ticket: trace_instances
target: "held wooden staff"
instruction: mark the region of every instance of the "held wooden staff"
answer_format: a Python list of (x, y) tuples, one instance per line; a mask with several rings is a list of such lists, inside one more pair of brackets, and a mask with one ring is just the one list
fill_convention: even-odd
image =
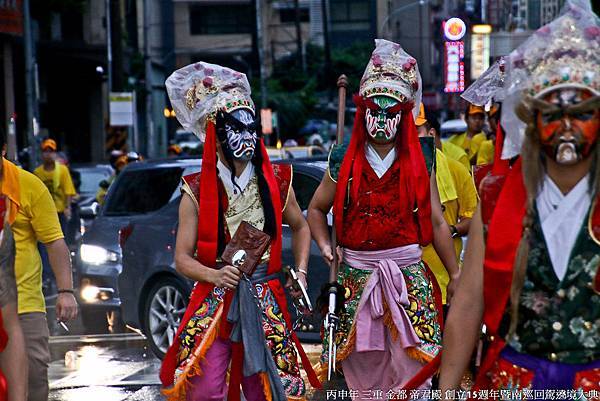
[[(337, 80), (338, 94), (338, 112), (337, 119), (336, 142), (337, 146), (343, 144), (346, 100), (346, 89), (348, 85), (348, 81), (346, 75), (342, 73)], [(329, 278), (331, 283), (335, 283), (337, 280), (338, 265), (337, 244), (337, 238), (335, 224), (332, 225), (332, 241), (333, 265), (330, 271), (330, 276)]]
[[(328, 313), (326, 319), (326, 326), (329, 333), (328, 356), (328, 380), (331, 380), (336, 370), (336, 366), (337, 348), (335, 344), (336, 333), (339, 323), (339, 318), (336, 314), (337, 297), (338, 287), (336, 286), (338, 269), (337, 240), (335, 224), (332, 224), (332, 241), (333, 263), (330, 269), (330, 281), (328, 305)], [(338, 114), (337, 121), (336, 144), (340, 145), (343, 144), (344, 125), (345, 115), (346, 89), (348, 84), (346, 76), (342, 74), (338, 79), (337, 83), (339, 99), (338, 100)]]

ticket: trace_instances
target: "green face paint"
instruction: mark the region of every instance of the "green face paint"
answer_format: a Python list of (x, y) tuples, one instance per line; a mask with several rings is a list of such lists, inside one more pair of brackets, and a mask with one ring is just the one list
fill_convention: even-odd
[(397, 127), (401, 118), (401, 112), (393, 113), (388, 112), (390, 108), (396, 106), (399, 102), (391, 97), (385, 96), (376, 96), (372, 98), (373, 102), (379, 107), (378, 110), (372, 110), (368, 108), (365, 115), (365, 120), (367, 131), (370, 137), (374, 142), (382, 144), (389, 143), (395, 139)]

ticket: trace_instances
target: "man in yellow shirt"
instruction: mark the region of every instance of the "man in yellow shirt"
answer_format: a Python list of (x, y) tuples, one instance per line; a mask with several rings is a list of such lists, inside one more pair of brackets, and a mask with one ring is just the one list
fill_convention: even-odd
[(42, 142), (41, 148), (43, 164), (39, 166), (34, 170), (34, 174), (45, 184), (53, 199), (58, 213), (61, 226), (64, 232), (66, 226), (66, 222), (71, 219), (71, 200), (76, 194), (75, 190), (68, 168), (56, 160), (57, 143), (52, 139), (47, 139)]
[[(462, 249), (462, 237), (468, 233), (471, 219), (477, 207), (478, 201), (476, 189), (469, 171), (459, 162), (447, 156), (441, 151), (442, 143), (438, 134), (439, 130), (439, 124), (433, 115), (427, 115), (422, 107), (416, 122), (417, 128), (420, 137), (430, 136), (435, 138), (436, 146), (436, 179), (444, 217), (451, 230), (458, 262)], [(444, 306), (446, 303), (446, 290), (449, 278), (445, 268), (433, 247), (429, 245), (423, 250), (423, 259), (435, 275), (442, 292), (442, 299)]]
[(467, 125), (467, 130), (465, 133), (452, 135), (447, 141), (464, 149), (468, 156), (471, 164), (476, 164), (477, 160), (477, 156), (481, 143), (487, 139), (486, 135), (482, 131), (485, 121), (485, 111), (483, 107), (469, 104), (465, 118)]
[[(8, 199), (9, 205), (7, 211), (14, 237), (16, 250), (15, 269), (18, 297), (18, 308), (19, 320), (24, 334), (29, 366), (28, 401), (46, 401), (48, 397), (48, 381), (47, 374), (50, 355), (48, 347), (49, 333), (46, 318), (46, 308), (42, 290), (42, 265), (37, 245), (38, 241), (44, 244), (58, 285), (58, 293), (55, 310), (56, 318), (61, 321), (67, 321), (75, 318), (77, 314), (77, 305), (74, 294), (70, 256), (58, 220), (55, 204), (46, 186), (34, 175), (17, 167), (0, 156), (0, 195)], [(0, 134), (0, 148), (4, 148), (5, 138)]]

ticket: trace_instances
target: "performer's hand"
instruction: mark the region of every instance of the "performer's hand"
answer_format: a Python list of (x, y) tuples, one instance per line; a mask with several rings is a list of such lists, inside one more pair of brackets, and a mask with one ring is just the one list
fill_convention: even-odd
[(72, 214), (70, 206), (67, 206), (64, 210), (63, 214), (67, 221), (71, 220)]
[(212, 283), (216, 286), (221, 288), (234, 289), (236, 288), (240, 280), (241, 272), (238, 268), (228, 265), (218, 270), (214, 270), (215, 274)]
[[(302, 297), (302, 291), (300, 290), (295, 290), (293, 287), (293, 283), (292, 279), (288, 275), (288, 278), (285, 284), (285, 288), (289, 291), (290, 295), (295, 298), (298, 299)], [(308, 289), (306, 276), (303, 272), (299, 271), (297, 272), (298, 278), (298, 279), (303, 285), (306, 290)]]
[[(331, 267), (329, 268), (333, 267), (333, 261), (334, 259), (332, 249), (330, 245), (327, 245), (321, 250), (322, 256), (325, 260), (325, 262)], [(337, 247), (338, 263), (342, 260), (342, 255), (343, 255), (342, 251), (340, 247)]]
[(457, 274), (453, 276), (450, 276), (449, 282), (447, 288), (446, 303), (449, 305), (458, 285), (460, 274)]

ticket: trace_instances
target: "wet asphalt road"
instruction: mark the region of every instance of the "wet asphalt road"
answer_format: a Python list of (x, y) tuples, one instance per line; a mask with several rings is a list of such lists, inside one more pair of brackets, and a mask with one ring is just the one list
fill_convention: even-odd
[(117, 335), (53, 336), (50, 341), (50, 348), (52, 359), (49, 370), (50, 401), (106, 401), (163, 400), (159, 390), (158, 372), (160, 368), (160, 361), (146, 348), (146, 340), (137, 333)]

